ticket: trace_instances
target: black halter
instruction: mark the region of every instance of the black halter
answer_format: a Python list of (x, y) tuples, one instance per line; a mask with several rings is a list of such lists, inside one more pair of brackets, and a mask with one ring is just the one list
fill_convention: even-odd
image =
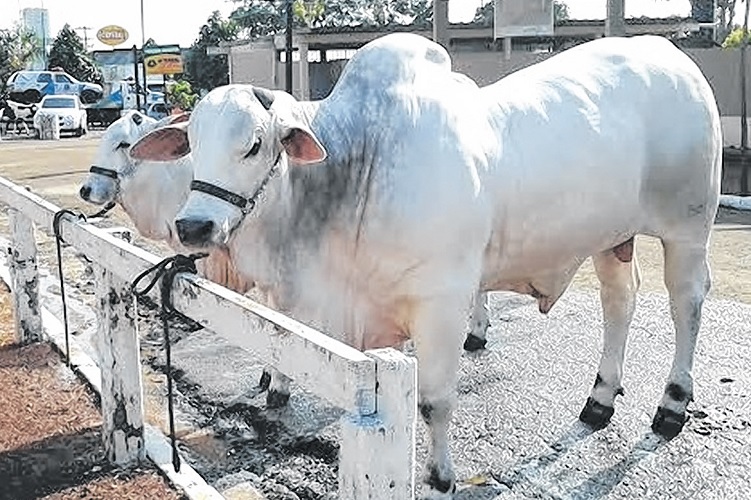
[(280, 152), (271, 168), (250, 197), (246, 197), (242, 196), (210, 183), (199, 180), (193, 180), (190, 186), (192, 191), (198, 191), (215, 197), (239, 208), (244, 216), (251, 212), (255, 207), (260, 196), (262, 194), (271, 178), (277, 173), (281, 156)]
[(112, 169), (107, 168), (94, 165), (95, 166), (91, 166), (89, 171), (92, 173), (102, 175), (113, 179), (118, 181), (118, 172)]

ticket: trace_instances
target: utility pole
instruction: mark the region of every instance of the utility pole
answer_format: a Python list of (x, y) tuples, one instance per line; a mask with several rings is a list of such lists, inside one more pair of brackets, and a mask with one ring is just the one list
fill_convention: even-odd
[(81, 26), (74, 29), (83, 31), (84, 45), (85, 50), (88, 52), (89, 48), (88, 39), (88, 32), (93, 28), (86, 26)]
[(286, 62), (285, 66), (286, 78), (286, 90), (289, 94), (293, 94), (292, 68), (293, 70), (292, 57), (292, 43), (293, 15), (293, 0), (286, 0), (286, 50), (285, 54)]
[(740, 57), (741, 55), (740, 66), (741, 96), (741, 149), (744, 156), (748, 145), (747, 114), (747, 102), (746, 79), (746, 50), (748, 38), (748, 28), (750, 0), (745, 0), (745, 8), (743, 34), (740, 50)]
[(144, 5), (143, 0), (140, 0), (140, 17), (141, 25), (142, 45), (141, 43), (142, 48), (145, 43), (145, 39), (144, 18)]
[(625, 5), (624, 7), (625, 0), (607, 0), (607, 15), (605, 25), (605, 36), (625, 36)]

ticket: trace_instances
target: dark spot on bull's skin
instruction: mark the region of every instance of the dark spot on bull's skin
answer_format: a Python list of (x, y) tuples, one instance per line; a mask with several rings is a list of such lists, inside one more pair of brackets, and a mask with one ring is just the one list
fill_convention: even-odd
[(441, 493), (453, 493), (455, 489), (455, 485), (453, 481), (449, 479), (442, 479), (439, 474), (438, 470), (433, 466), (431, 466), (429, 474), (426, 483), (430, 486), (436, 490)]
[(618, 260), (624, 263), (632, 262), (633, 258), (634, 237), (631, 237), (630, 239), (618, 245), (613, 248), (613, 252)]
[(688, 392), (681, 387), (675, 383), (669, 383), (666, 389), (666, 393), (669, 397), (675, 401), (679, 402), (683, 402), (687, 400), (689, 396)]
[(426, 423), (430, 424), (432, 420), (434, 408), (430, 403), (420, 403), (419, 408), (422, 416)]

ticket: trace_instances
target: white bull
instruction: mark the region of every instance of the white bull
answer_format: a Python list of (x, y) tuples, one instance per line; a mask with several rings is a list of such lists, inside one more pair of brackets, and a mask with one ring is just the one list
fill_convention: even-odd
[[(104, 205), (111, 202), (118, 202), (132, 221), (138, 232), (146, 238), (166, 242), (174, 251), (184, 253), (188, 250), (181, 244), (174, 229), (174, 218), (190, 192), (190, 184), (193, 175), (190, 157), (177, 159), (174, 163), (136, 162), (128, 154), (129, 147), (148, 132), (161, 126), (187, 120), (187, 115), (172, 116), (158, 121), (132, 110), (109, 126), (102, 136), (95, 157), (95, 164), (79, 190), (82, 199), (96, 205)], [(226, 251), (217, 248), (211, 250), (209, 258), (196, 262), (201, 274), (209, 279), (244, 294), (250, 287), (249, 282), (238, 275)]]
[[(130, 152), (137, 157), (171, 161), (190, 149), (197, 181), (175, 224), (182, 242), (193, 247), (228, 245), (240, 272), (253, 277), (272, 294), (279, 308), (360, 348), (395, 346), (410, 337), (417, 348), (421, 412), (432, 433), (426, 481), (439, 492), (452, 492), (455, 482), (446, 433), (455, 403), (455, 387), (464, 329), (475, 291), (510, 290), (535, 296), (543, 313), (550, 311), (583, 261), (592, 255), (601, 285), (605, 342), (595, 384), (579, 418), (598, 429), (612, 417), (615, 397), (620, 393), (624, 351), (640, 279), (632, 243), (636, 233), (659, 237), (665, 250), (665, 276), (676, 333), (676, 349), (667, 383), (652, 424), (653, 430), (669, 438), (681, 431), (693, 392), (693, 361), (703, 302), (711, 282), (706, 250), (719, 198), (722, 145), (719, 116), (712, 90), (697, 66), (670, 42), (660, 37), (606, 38), (583, 44), (481, 89), (449, 72), (445, 50), (417, 35), (395, 34), (368, 43), (353, 56), (330, 95), (319, 104), (286, 109), (274, 106), (267, 115), (251, 90), (230, 85), (213, 90), (198, 104), (188, 124), (168, 127), (143, 138)], [(238, 208), (248, 200), (255, 202), (252, 210)]]

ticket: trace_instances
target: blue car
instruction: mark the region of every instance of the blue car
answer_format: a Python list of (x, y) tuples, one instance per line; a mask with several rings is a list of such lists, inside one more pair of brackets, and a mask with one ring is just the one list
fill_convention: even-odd
[(14, 73), (9, 77), (7, 88), (10, 99), (14, 101), (28, 104), (40, 102), (42, 98), (48, 95), (77, 95), (83, 104), (91, 104), (102, 98), (103, 88), (97, 84), (79, 81), (63, 71), (38, 71), (22, 70)]

